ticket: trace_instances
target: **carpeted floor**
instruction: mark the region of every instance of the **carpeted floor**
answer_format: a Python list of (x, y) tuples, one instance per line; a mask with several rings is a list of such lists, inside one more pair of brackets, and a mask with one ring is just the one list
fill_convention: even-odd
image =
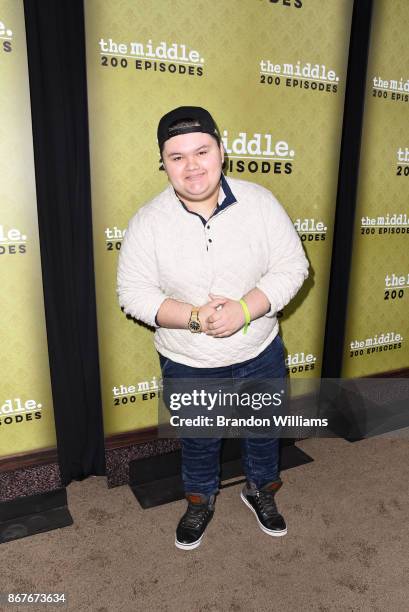
[(118, 611), (191, 612), (259, 611), (318, 612), (346, 611), (407, 612), (409, 608), (409, 439), (400, 437), (379, 437), (352, 444), (339, 439), (309, 439), (298, 444), (315, 459), (313, 463), (281, 473), (284, 484), (276, 499), (288, 523), (288, 536), (273, 539), (260, 531), (254, 517), (239, 498), (240, 486), (224, 489), (217, 499), (216, 512), (200, 548), (190, 552), (180, 551), (174, 547), (174, 529), (186, 502), (178, 502), (149, 510), (141, 510), (128, 486), (108, 489), (102, 476), (72, 483), (68, 488), (69, 507), (74, 519), (72, 526), (1, 545), (0, 591), (40, 592), (65, 592), (68, 600), (65, 606), (13, 606), (6, 609), (18, 611), (57, 610), (104, 612)]

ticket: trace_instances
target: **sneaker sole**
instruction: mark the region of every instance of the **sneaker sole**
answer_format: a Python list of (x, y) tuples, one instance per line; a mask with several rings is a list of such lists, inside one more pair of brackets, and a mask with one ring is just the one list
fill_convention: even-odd
[(190, 544), (186, 544), (179, 542), (175, 537), (175, 545), (178, 549), (185, 550), (192, 550), (200, 546), (201, 542), (203, 538), (204, 534), (202, 534), (202, 536), (196, 541)]
[(265, 527), (262, 524), (259, 519), (255, 510), (254, 509), (244, 496), (242, 491), (240, 495), (242, 500), (251, 511), (252, 511), (256, 518), (259, 526), (262, 531), (267, 534), (274, 537), (281, 537), (287, 534), (287, 527), (283, 530), (279, 531), (275, 531), (269, 530)]

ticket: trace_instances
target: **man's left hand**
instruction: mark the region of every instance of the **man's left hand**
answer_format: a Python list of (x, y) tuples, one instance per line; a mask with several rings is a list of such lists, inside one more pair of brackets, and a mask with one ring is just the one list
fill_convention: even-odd
[(220, 296), (209, 294), (210, 300), (221, 299), (225, 299), (226, 303), (218, 310), (207, 319), (207, 329), (206, 334), (217, 338), (227, 337), (232, 335), (244, 326), (245, 320), (244, 312), (240, 302)]

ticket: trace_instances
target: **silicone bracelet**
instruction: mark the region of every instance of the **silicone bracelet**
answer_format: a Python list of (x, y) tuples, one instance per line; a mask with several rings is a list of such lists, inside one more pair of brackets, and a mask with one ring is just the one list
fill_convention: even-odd
[(251, 321), (251, 318), (249, 310), (247, 305), (243, 298), (238, 301), (241, 305), (244, 312), (245, 318), (245, 324), (243, 328), (243, 334), (246, 334), (247, 332), (248, 327)]

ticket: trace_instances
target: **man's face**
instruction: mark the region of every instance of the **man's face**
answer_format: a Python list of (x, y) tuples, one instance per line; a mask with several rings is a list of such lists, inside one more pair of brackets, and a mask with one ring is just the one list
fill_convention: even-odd
[(162, 154), (163, 163), (170, 182), (182, 200), (188, 203), (203, 202), (212, 197), (218, 191), (224, 157), (223, 147), (218, 145), (216, 139), (206, 133), (194, 132), (173, 137), (165, 142)]

